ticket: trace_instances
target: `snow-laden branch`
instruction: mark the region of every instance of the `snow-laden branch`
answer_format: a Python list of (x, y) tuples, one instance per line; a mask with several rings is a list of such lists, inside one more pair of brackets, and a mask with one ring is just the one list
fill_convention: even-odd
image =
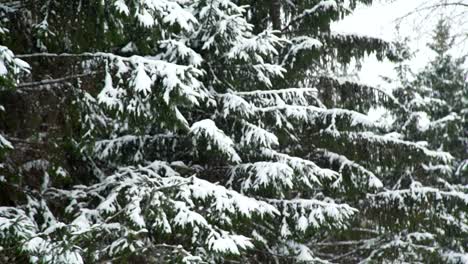
[(253, 163), (245, 163), (233, 167), (230, 173), (231, 177), (229, 181), (231, 185), (239, 179), (241, 183), (240, 189), (244, 192), (251, 190), (256, 191), (260, 189), (265, 189), (269, 187), (276, 189), (291, 189), (295, 186), (294, 182), (301, 178), (302, 175), (298, 177), (294, 177), (296, 176), (293, 168), (284, 163), (278, 162), (257, 162)]
[(223, 131), (219, 129), (213, 121), (208, 119), (206, 119), (197, 122), (191, 125), (190, 132), (194, 137), (196, 147), (199, 141), (203, 138), (207, 140), (207, 149), (211, 149), (211, 146), (216, 147), (220, 152), (224, 154), (228, 157), (231, 162), (237, 163), (241, 162), (241, 159), (237, 153), (234, 147), (234, 143), (232, 139), (226, 135), (225, 135)]
[[(342, 228), (346, 225), (346, 221), (356, 213), (357, 209), (353, 208), (346, 204), (337, 204), (332, 201), (324, 201), (313, 199), (300, 199), (298, 198), (289, 200), (269, 199), (265, 200), (282, 208), (286, 212), (292, 212), (295, 222), (292, 228), (300, 232), (304, 232), (310, 228), (330, 227), (333, 226)], [(287, 223), (284, 220), (281, 227), (281, 235), (284, 237), (291, 235), (291, 226)], [(300, 208), (302, 213), (295, 213), (298, 212), (297, 208)]]
[(337, 178), (339, 175), (338, 173), (332, 170), (322, 168), (317, 165), (312, 161), (293, 156), (275, 151), (275, 150), (263, 148), (261, 150), (262, 155), (276, 161), (281, 162), (288, 165), (289, 167), (293, 168), (295, 172), (302, 176), (301, 180), (304, 184), (310, 188), (312, 188), (312, 183), (320, 184), (322, 179), (328, 179), (328, 180)]
[[(351, 174), (351, 180), (356, 186), (360, 186), (364, 185), (374, 189), (378, 189), (383, 187), (383, 184), (375, 174), (356, 162), (350, 160), (345, 156), (325, 150), (326, 149), (319, 149), (318, 151), (323, 157), (328, 158), (330, 163), (332, 164), (336, 162), (339, 164), (339, 168), (338, 172), (342, 175), (331, 185), (334, 187), (338, 187), (342, 186), (343, 182), (343, 170), (346, 168), (357, 171), (359, 175), (355, 175), (352, 171)], [(360, 179), (360, 174), (366, 178), (364, 179)]]
[(416, 182), (411, 185), (409, 189), (393, 190), (388, 190), (374, 194), (369, 194), (369, 196), (375, 201), (374, 206), (378, 206), (382, 203), (387, 204), (388, 201), (392, 201), (397, 202), (401, 207), (399, 208), (405, 208), (404, 204), (405, 204), (406, 199), (411, 199), (412, 201), (423, 202), (421, 203), (428, 202), (433, 199), (439, 200), (452, 199), (466, 206), (468, 206), (468, 194), (463, 192), (453, 190), (449, 191), (445, 191), (434, 187), (423, 186), (419, 183)]
[(258, 111), (266, 113), (271, 112), (283, 112), (287, 117), (302, 121), (308, 123), (314, 123), (318, 119), (326, 120), (327, 116), (333, 119), (337, 117), (348, 117), (351, 121), (351, 126), (362, 125), (369, 127), (373, 127), (374, 123), (368, 116), (358, 112), (346, 109), (331, 109), (321, 108), (313, 106), (303, 106), (286, 105), (282, 106), (278, 106), (268, 107), (258, 109)]
[(453, 160), (453, 156), (447, 152), (431, 150), (420, 144), (395, 138), (387, 135), (378, 135), (374, 133), (370, 132), (340, 132), (340, 135), (345, 136), (352, 141), (365, 141), (371, 143), (378, 143), (383, 145), (387, 145), (404, 146), (422, 153), (427, 156), (442, 161), (440, 162), (448, 163)]

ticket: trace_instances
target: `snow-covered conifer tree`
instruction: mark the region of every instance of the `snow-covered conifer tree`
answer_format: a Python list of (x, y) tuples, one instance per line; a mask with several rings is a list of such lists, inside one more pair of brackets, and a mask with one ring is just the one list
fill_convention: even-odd
[[(0, 91), (5, 91), (10, 90), (15, 87), (17, 80), (19, 74), (23, 72), (28, 72), (29, 66), (26, 62), (18, 58), (16, 58), (12, 51), (8, 47), (0, 45)], [(6, 152), (9, 150), (13, 149), (12, 143), (6, 139), (0, 130), (0, 160), (0, 170), (4, 165), (2, 161)], [(3, 41), (6, 36), (8, 32), (8, 29), (2, 26), (2, 21), (0, 21), (0, 41)], [(0, 115), (2, 115), (6, 110), (4, 106), (0, 103)], [(0, 174), (0, 182), (4, 182), (6, 177)]]
[(435, 57), (424, 70), (417, 74), (416, 79), (412, 85), (410, 101), (404, 102), (412, 113), (407, 122), (402, 126), (409, 139), (418, 141), (423, 140), (428, 142), (431, 148), (447, 150), (456, 158), (453, 169), (452, 169), (459, 179), (468, 176), (467, 158), (468, 150), (468, 138), (466, 134), (467, 121), (468, 89), (467, 70), (463, 68), (466, 57), (455, 58), (450, 54), (455, 38), (451, 36), (449, 22), (445, 19), (441, 19), (436, 26), (433, 37), (433, 42), (428, 45), (435, 54)]
[(368, 219), (372, 219), (379, 227), (381, 234), (366, 241), (360, 247), (369, 249), (370, 255), (362, 262), (383, 261), (446, 263), (465, 263), (467, 258), (467, 230), (468, 189), (463, 184), (463, 160), (466, 156), (467, 144), (463, 129), (466, 125), (464, 114), (466, 110), (466, 83), (461, 60), (454, 59), (449, 53), (452, 40), (449, 34), (449, 25), (442, 19), (436, 26), (433, 42), (429, 46), (435, 52), (435, 57), (422, 72), (418, 73), (412, 78), (408, 68), (404, 66), (405, 60), (409, 59), (410, 52), (403, 42), (398, 45), (398, 54), (401, 60), (397, 67), (400, 87), (393, 92), (402, 106), (394, 109), (395, 119), (393, 135), (403, 140), (416, 141), (418, 145), (449, 152), (454, 157), (449, 163), (431, 162), (422, 162), (402, 167), (398, 170), (386, 174), (389, 179), (388, 183), (389, 189), (372, 195), (367, 210)]
[[(382, 179), (379, 174), (424, 160), (445, 163), (450, 161), (451, 155), (384, 134), (384, 130), (367, 118), (366, 113), (372, 106), (397, 103), (392, 96), (378, 89), (353, 82), (336, 74), (341, 66), (372, 52), (379, 57), (392, 54), (391, 45), (378, 39), (330, 32), (330, 23), (343, 17), (361, 1), (310, 0), (292, 1), (159, 0), (61, 1), (39, 0), (0, 4), (9, 26), (18, 30), (10, 34), (10, 47), (33, 67), (17, 89), (25, 92), (32, 87), (45, 90), (68, 89), (74, 101), (65, 107), (63, 142), (53, 139), (50, 145), (61, 146), (64, 152), (47, 164), (36, 185), (27, 182), (25, 166), (11, 171), (5, 180), (18, 189), (21, 197), (14, 205), (0, 207), (0, 255), (4, 260), (53, 263), (121, 262), (164, 263), (221, 263), (226, 262), (266, 263), (343, 261), (337, 240), (367, 236), (368, 229), (376, 233), (375, 221), (357, 217), (371, 197), (377, 207), (390, 179)], [(394, 157), (395, 151), (406, 152), (408, 157)], [(354, 257), (363, 258), (359, 251)]]

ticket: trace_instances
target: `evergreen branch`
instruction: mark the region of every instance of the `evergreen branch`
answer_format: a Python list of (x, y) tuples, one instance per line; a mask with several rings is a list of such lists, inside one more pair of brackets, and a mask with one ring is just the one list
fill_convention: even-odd
[[(183, 182), (176, 184), (168, 186), (164, 186), (156, 188), (153, 188), (150, 195), (150, 201), (153, 199), (156, 192), (160, 192), (165, 190), (172, 189), (186, 185), (192, 183), (191, 179), (190, 181)], [(114, 219), (120, 215), (124, 213), (126, 213), (127, 209), (133, 204), (129, 203), (126, 206), (113, 215), (105, 219), (104, 223), (109, 223), (110, 221)], [(149, 201), (145, 209), (147, 210), (150, 203)]]
[(345, 246), (351, 246), (368, 242), (371, 239), (362, 239), (364, 240), (359, 240), (341, 241), (325, 242), (313, 243), (313, 245), (314, 245), (326, 247)]
[(363, 140), (371, 143), (392, 144), (396, 146), (405, 146), (416, 150), (421, 152), (426, 155), (440, 160), (447, 163), (453, 160), (453, 156), (448, 152), (438, 151), (431, 150), (421, 145), (416, 143), (394, 138), (387, 136), (378, 135), (371, 132), (340, 132), (342, 134), (349, 137), (352, 141), (359, 140)]
[(301, 92), (302, 93), (307, 93), (316, 94), (318, 89), (314, 88), (282, 88), (284, 89), (272, 90), (259, 90), (243, 92), (235, 92), (236, 95), (245, 96), (257, 96), (262, 95), (260, 96), (267, 95), (278, 94), (297, 93)]
[[(323, 8), (324, 9), (328, 7), (327, 2), (328, 1), (321, 1), (311, 8), (304, 10), (303, 13), (297, 16), (293, 19), (285, 26), (281, 29), (281, 32), (285, 32), (286, 30), (299, 22), (305, 18), (315, 14), (320, 8)], [(336, 7), (337, 6), (333, 7), (336, 8)]]
[(374, 194), (368, 194), (369, 197), (377, 199), (380, 198), (398, 199), (401, 197), (412, 197), (416, 199), (420, 198), (414, 196), (422, 195), (426, 196), (429, 194), (436, 196), (438, 195), (457, 199), (468, 205), (468, 194), (461, 192), (453, 191), (444, 191), (436, 188), (430, 187), (416, 186), (412, 186), (408, 189), (391, 190), (387, 190)]
[(408, 111), (408, 109), (403, 105), (390, 93), (380, 88), (373, 86), (356, 82), (328, 76), (321, 75), (316, 77), (319, 78), (318, 87), (324, 86), (328, 88), (328, 87), (333, 86), (337, 86), (347, 90), (351, 89), (370, 90), (382, 95), (391, 100), (393, 104), (403, 110)]

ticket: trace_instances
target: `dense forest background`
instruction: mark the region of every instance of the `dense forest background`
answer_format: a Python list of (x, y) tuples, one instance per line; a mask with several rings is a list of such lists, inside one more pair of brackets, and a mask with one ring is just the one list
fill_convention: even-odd
[[(0, 262), (15, 263), (468, 263), (468, 74), (465, 57), (453, 51), (465, 36), (451, 35), (451, 19), (441, 16), (427, 44), (433, 58), (421, 71), (413, 72), (408, 64), (414, 54), (405, 38), (394, 42), (366, 36), (332, 32), (329, 25), (352, 13), (358, 4), (372, 5), (371, 0), (275, 0), (271, 1), (231, 0), (112, 0), (96, 1), (4, 0), (0, 2)], [(382, 73), (383, 79), (397, 89), (387, 90), (360, 83), (355, 74), (362, 60), (369, 56), (393, 62), (394, 73)], [(432, 4), (424, 11), (456, 6), (460, 14), (468, 14), (468, 4), (461, 0)], [(372, 118), (367, 113), (376, 108), (385, 110), (379, 121)]]

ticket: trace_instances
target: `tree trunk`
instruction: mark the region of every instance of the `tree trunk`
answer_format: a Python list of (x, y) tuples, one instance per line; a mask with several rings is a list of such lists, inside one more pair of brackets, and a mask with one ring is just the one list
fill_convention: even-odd
[(281, 0), (271, 0), (270, 11), (270, 15), (272, 22), (274, 31), (275, 30), (280, 30), (281, 28)]

